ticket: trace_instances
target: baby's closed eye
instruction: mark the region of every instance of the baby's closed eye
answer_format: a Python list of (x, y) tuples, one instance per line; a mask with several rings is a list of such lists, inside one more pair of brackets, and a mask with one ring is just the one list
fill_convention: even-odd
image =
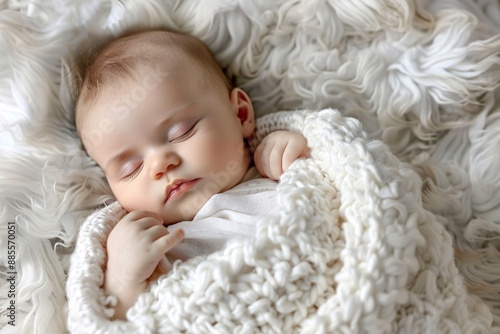
[(135, 176), (139, 173), (142, 167), (142, 162), (138, 160), (133, 160), (135, 161), (129, 161), (125, 163), (121, 169), (120, 175), (121, 175), (120, 179), (121, 181), (125, 181), (129, 180)]
[(188, 122), (179, 124), (173, 127), (168, 131), (167, 138), (168, 142), (174, 143), (183, 141), (189, 138), (192, 134), (195, 128), (199, 121), (195, 121), (197, 122), (191, 123)]

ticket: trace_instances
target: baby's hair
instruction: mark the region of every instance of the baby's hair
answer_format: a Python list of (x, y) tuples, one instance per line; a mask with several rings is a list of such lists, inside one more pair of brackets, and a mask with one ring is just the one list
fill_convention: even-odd
[(106, 45), (87, 59), (80, 70), (82, 80), (76, 95), (76, 119), (77, 127), (82, 116), (80, 111), (86, 106), (92, 105), (100, 96), (105, 89), (114, 88), (126, 79), (134, 78), (146, 69), (153, 69), (159, 64), (170, 61), (179, 57), (187, 58), (197, 63), (205, 73), (204, 77), (210, 87), (215, 85), (228, 92), (233, 88), (232, 83), (224, 73), (211, 51), (203, 42), (192, 36), (165, 30), (153, 30), (126, 34)]

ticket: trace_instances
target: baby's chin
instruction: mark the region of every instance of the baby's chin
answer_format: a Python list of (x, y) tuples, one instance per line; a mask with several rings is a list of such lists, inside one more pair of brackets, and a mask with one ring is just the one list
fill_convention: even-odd
[(164, 222), (163, 225), (167, 226), (175, 224), (184, 221), (192, 221), (201, 208), (205, 203), (201, 203), (195, 207), (184, 208), (186, 209), (182, 210), (181, 206), (177, 208), (179, 209), (173, 216), (171, 211), (170, 213), (164, 212), (158, 213), (162, 218)]
[[(182, 202), (172, 203), (166, 207), (163, 208), (164, 211), (160, 214), (166, 223), (165, 225), (169, 225), (177, 223), (183, 221), (192, 221), (198, 213), (213, 196), (220, 192), (195, 191), (197, 192), (189, 192), (185, 194)], [(176, 211), (174, 212), (167, 207), (173, 205), (175, 204), (174, 210)]]

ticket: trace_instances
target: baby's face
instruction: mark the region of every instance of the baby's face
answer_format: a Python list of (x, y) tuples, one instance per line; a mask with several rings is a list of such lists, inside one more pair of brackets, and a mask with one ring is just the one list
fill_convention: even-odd
[(191, 220), (211, 196), (229, 189), (238, 184), (246, 172), (250, 162), (248, 154), (245, 150), (244, 139), (252, 134), (254, 128), (253, 111), (249, 98), (243, 91), (236, 89), (230, 93), (223, 93), (213, 87), (203, 87), (192, 79), (179, 80), (164, 79), (155, 87), (144, 88), (144, 83), (132, 80), (122, 85), (118, 92), (100, 99), (86, 115), (81, 127), (82, 140), (89, 154), (103, 169), (112, 190), (117, 199), (127, 211), (144, 210), (159, 213), (166, 225), (185, 220)]

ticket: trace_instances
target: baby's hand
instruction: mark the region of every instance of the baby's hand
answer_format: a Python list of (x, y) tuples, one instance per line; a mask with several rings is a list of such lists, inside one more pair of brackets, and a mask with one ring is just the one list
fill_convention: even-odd
[(305, 138), (300, 134), (287, 131), (277, 131), (271, 133), (264, 138), (255, 151), (254, 158), (255, 165), (260, 174), (274, 180), (278, 180), (283, 173), (297, 158), (309, 156), (309, 149)]
[(106, 272), (106, 286), (112, 286), (111, 290), (125, 289), (139, 286), (145, 282), (153, 273), (158, 266), (161, 268), (161, 261), (166, 260), (165, 253), (179, 243), (184, 238), (184, 232), (181, 230), (177, 230), (170, 235), (159, 215), (150, 212), (144, 211), (133, 211), (120, 220), (111, 232), (108, 238), (107, 245), (107, 250), (108, 258)]

